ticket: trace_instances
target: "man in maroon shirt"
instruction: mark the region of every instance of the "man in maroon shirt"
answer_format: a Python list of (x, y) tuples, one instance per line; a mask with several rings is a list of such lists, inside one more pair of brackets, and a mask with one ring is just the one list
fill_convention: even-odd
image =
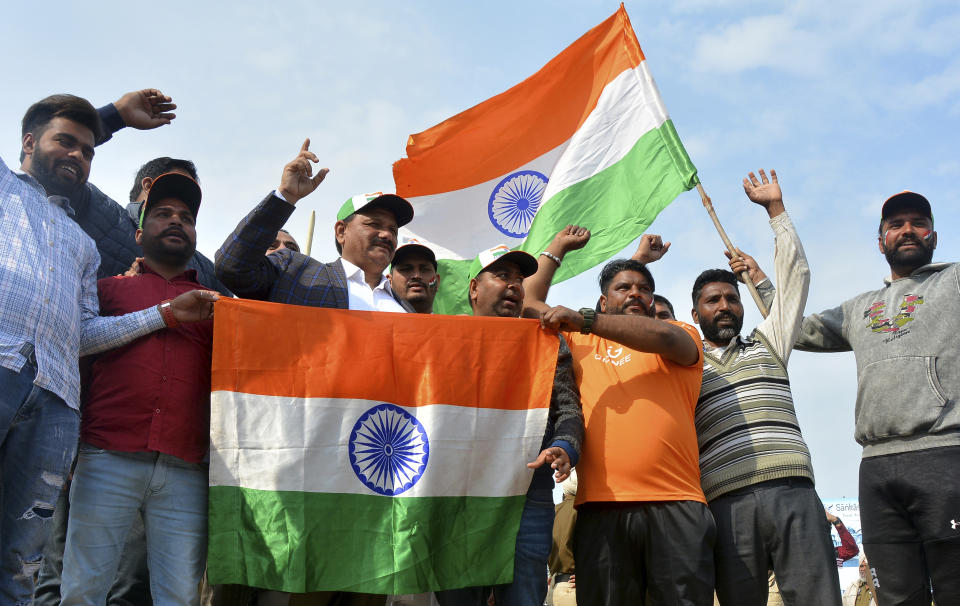
[(138, 511), (143, 511), (153, 602), (159, 604), (199, 604), (197, 587), (205, 565), (207, 520), (207, 466), (212, 326), (210, 320), (181, 324), (169, 312), (167, 301), (184, 292), (205, 288), (186, 267), (196, 247), (195, 218), (202, 194), (195, 180), (178, 173), (168, 173), (155, 179), (143, 209), (136, 237), (144, 252), (140, 275), (100, 279), (98, 284), (101, 314), (110, 317), (159, 303), (168, 327), (100, 356), (93, 364), (87, 399), (81, 420), (81, 443), (70, 496), (71, 507), (63, 565), (62, 605), (102, 605), (116, 573), (124, 542)]

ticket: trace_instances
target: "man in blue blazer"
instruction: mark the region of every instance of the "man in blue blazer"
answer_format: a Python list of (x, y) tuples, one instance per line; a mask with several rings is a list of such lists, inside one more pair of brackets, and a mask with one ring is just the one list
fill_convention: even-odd
[(296, 202), (313, 192), (326, 176), (328, 169), (320, 169), (315, 176), (311, 163), (318, 163), (317, 157), (310, 150), (307, 138), (296, 158), (284, 167), (280, 186), (266, 197), (235, 229), (215, 255), (216, 276), (240, 297), (293, 304), (332, 308), (403, 312), (413, 310), (397, 298), (384, 274), (397, 246), (397, 229), (413, 220), (413, 208), (404, 198), (391, 194), (354, 195), (340, 210), (335, 225), (335, 237), (340, 258), (330, 263), (322, 263), (306, 255), (288, 249), (278, 250), (265, 256), (266, 251), (295, 208)]

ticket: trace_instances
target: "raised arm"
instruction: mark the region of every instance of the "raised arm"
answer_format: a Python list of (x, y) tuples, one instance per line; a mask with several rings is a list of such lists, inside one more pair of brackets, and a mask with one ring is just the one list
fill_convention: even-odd
[(281, 270), (281, 265), (290, 259), (278, 254), (266, 255), (266, 251), (292, 213), (296, 202), (313, 192), (327, 174), (328, 169), (322, 169), (313, 175), (311, 163), (317, 163), (318, 159), (309, 149), (309, 140), (307, 138), (296, 157), (283, 168), (280, 186), (260, 202), (241, 222), (215, 254), (215, 269), (217, 278), (239, 296), (260, 299), (266, 299)]
[(590, 236), (589, 230), (578, 225), (569, 225), (557, 233), (552, 242), (538, 258), (538, 269), (536, 273), (524, 280), (523, 285), (525, 293), (523, 313), (525, 317), (539, 318), (540, 313), (550, 308), (545, 302), (554, 275), (568, 252), (581, 249), (588, 243)]
[(770, 225), (775, 235), (775, 252), (774, 259), (775, 273), (779, 288), (770, 308), (770, 312), (757, 328), (767, 339), (786, 365), (799, 331), (810, 282), (810, 270), (798, 235), (785, 209), (776, 172), (772, 169), (769, 178), (761, 168), (759, 180), (752, 172), (743, 180), (745, 193), (751, 201), (765, 208), (770, 218)]
[(172, 98), (164, 94), (158, 89), (150, 88), (137, 91), (128, 92), (112, 103), (97, 109), (104, 127), (104, 137), (97, 142), (97, 146), (111, 139), (114, 133), (127, 126), (141, 130), (148, 130), (169, 124), (176, 118), (176, 114), (170, 112), (178, 107), (172, 102)]

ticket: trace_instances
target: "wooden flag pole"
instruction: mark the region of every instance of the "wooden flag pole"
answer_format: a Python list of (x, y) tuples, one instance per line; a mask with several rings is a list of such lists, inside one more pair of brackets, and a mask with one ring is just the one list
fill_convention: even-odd
[[(730, 240), (722, 226), (713, 207), (711, 200), (703, 188), (702, 184), (698, 183), (696, 187), (701, 197), (703, 205), (711, 218), (724, 244), (729, 252), (736, 257), (737, 254), (736, 249)], [(740, 275), (747, 287), (759, 310), (764, 318), (769, 314), (768, 310), (747, 271), (743, 271)]]
[(315, 210), (312, 210), (310, 215), (308, 227), (308, 232), (306, 242), (306, 255), (311, 256), (313, 238), (314, 234), (315, 224), (315, 219), (316, 215)]

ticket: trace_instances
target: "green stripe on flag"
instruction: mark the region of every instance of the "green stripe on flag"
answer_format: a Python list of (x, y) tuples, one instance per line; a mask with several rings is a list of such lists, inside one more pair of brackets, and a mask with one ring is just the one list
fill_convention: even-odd
[(609, 259), (648, 229), (659, 213), (681, 193), (694, 187), (697, 183), (696, 170), (681, 143), (672, 122), (668, 120), (662, 126), (643, 135), (623, 159), (604, 170), (557, 193), (540, 208), (520, 249), (536, 255), (548, 246), (558, 231), (572, 223), (592, 230), (591, 240), (585, 248), (566, 257), (553, 282), (565, 280)]
[(209, 546), (208, 573), (211, 584), (240, 584), (295, 593), (315, 591), (345, 591), (380, 594), (405, 594), (463, 587), (507, 583), (512, 580), (515, 539), (526, 495), (503, 497), (384, 497), (376, 495), (362, 495), (264, 491), (237, 487), (215, 486), (210, 488)]

